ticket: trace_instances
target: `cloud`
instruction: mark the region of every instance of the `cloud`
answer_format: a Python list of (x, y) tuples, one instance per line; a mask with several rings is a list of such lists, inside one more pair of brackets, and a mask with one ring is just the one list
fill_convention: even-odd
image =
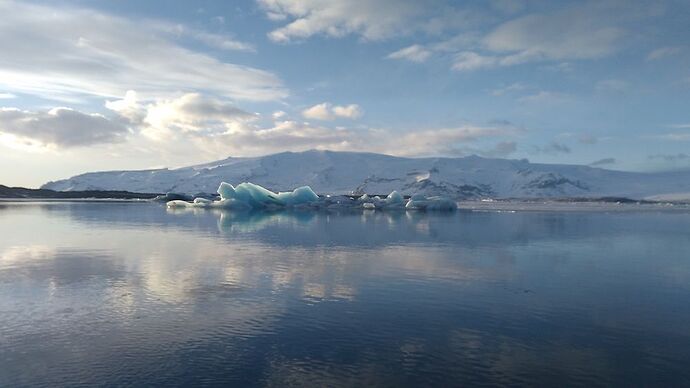
[(201, 31), (195, 31), (191, 30), (190, 35), (194, 38), (210, 47), (222, 50), (256, 52), (256, 50), (254, 46), (248, 43), (239, 41), (222, 35), (208, 33)]
[(545, 146), (540, 147), (538, 146), (534, 147), (534, 153), (551, 154), (567, 154), (571, 153), (571, 148), (566, 145), (561, 143), (553, 142)]
[(592, 166), (598, 166), (611, 165), (616, 163), (617, 162), (615, 158), (604, 158), (593, 162), (588, 165)]
[(387, 58), (392, 59), (404, 59), (413, 62), (420, 63), (424, 62), (432, 55), (431, 51), (418, 44), (414, 44), (416, 45), (409, 46), (394, 52), (388, 55)]
[(333, 112), (336, 117), (354, 119), (361, 117), (363, 113), (359, 105), (355, 104), (350, 104), (346, 106), (333, 106)]
[[(453, 54), (451, 68), (458, 71), (472, 71), (537, 62), (557, 61), (570, 68), (566, 61), (598, 59), (611, 55), (623, 49), (634, 35), (630, 31), (639, 20), (660, 15), (663, 7), (613, 1), (589, 2), (577, 3), (548, 12), (534, 12), (503, 22), (487, 31), (487, 25), (494, 22), (495, 17), (483, 17), (483, 27), (458, 33), (456, 37), (421, 47), (428, 52), (443, 52)], [(521, 2), (505, 2), (494, 7), (509, 9), (512, 5), (516, 11), (525, 5)], [(662, 55), (669, 54), (666, 49)]]
[(668, 162), (676, 162), (690, 159), (690, 155), (683, 153), (680, 153), (676, 154), (661, 154), (649, 155), (647, 158), (651, 160), (658, 159)]
[(16, 95), (9, 93), (0, 93), (0, 99), (12, 99), (16, 98)]
[[(507, 141), (500, 142), (493, 148), (487, 150), (467, 147), (480, 140), (500, 138), (514, 135), (521, 130), (509, 124), (499, 124), (487, 126), (464, 125), (456, 127), (423, 129), (405, 133), (386, 128), (380, 129), (359, 126), (355, 128), (341, 127), (332, 127), (294, 120), (272, 121), (266, 126), (262, 119), (248, 120), (232, 118), (214, 131), (200, 131), (186, 130), (176, 125), (169, 127), (176, 131), (161, 138), (148, 137), (160, 142), (164, 146), (172, 141), (178, 144), (186, 144), (186, 147), (179, 147), (180, 152), (205, 155), (207, 159), (221, 158), (229, 154), (240, 156), (252, 156), (285, 151), (301, 151), (309, 149), (324, 149), (344, 151), (357, 151), (376, 152), (404, 156), (421, 156), (456, 155), (474, 153), (489, 156), (507, 155), (515, 150), (515, 142)], [(146, 134), (146, 129), (142, 129), (142, 133)], [(167, 148), (164, 152), (173, 152)]]
[(0, 108), (0, 133), (12, 136), (14, 141), (37, 146), (77, 147), (96, 144), (122, 142), (128, 133), (127, 127), (121, 123), (107, 118), (103, 115), (84, 113), (67, 108), (54, 108), (47, 111), (26, 111), (13, 108)]
[(515, 143), (510, 141), (499, 143), (493, 150), (479, 150), (475, 148), (468, 148), (468, 144), (479, 140), (512, 136), (522, 130), (511, 125), (498, 124), (488, 126), (466, 125), (450, 128), (444, 128), (420, 130), (399, 135), (392, 131), (372, 131), (368, 138), (365, 150), (403, 156), (426, 156), (480, 154), (487, 156), (496, 156), (500, 153), (508, 154), (514, 151)]
[(502, 96), (510, 93), (522, 91), (528, 89), (528, 88), (529, 87), (524, 84), (520, 83), (513, 83), (513, 84), (500, 88), (492, 90), (491, 93), (494, 96)]
[(283, 118), (287, 116), (287, 113), (283, 111), (279, 110), (272, 113), (272, 115), (271, 115), (274, 120), (278, 120)]
[(562, 101), (568, 97), (561, 93), (541, 90), (535, 93), (518, 98), (518, 101), (525, 103), (535, 103), (558, 102)]
[(324, 102), (313, 106), (302, 111), (303, 118), (328, 121), (339, 118), (356, 119), (362, 116), (362, 109), (356, 104), (352, 104), (344, 106), (334, 106), (328, 102)]
[(498, 58), (491, 56), (484, 56), (474, 52), (466, 51), (455, 54), (452, 66), (452, 70), (463, 71), (468, 71), (486, 68), (490, 68), (500, 64)]
[(441, 1), (420, 2), (413, 0), (381, 0), (377, 1), (361, 0), (258, 0), (259, 4), (271, 21), (288, 21), (288, 23), (272, 31), (268, 35), (271, 40), (284, 43), (320, 35), (337, 38), (353, 34), (367, 40), (378, 40), (406, 35), (420, 31), (428, 33), (439, 33), (449, 28), (469, 25), (475, 22), (474, 13), (453, 7)]
[[(181, 157), (185, 155), (203, 156), (207, 159), (221, 158), (231, 154), (241, 156), (259, 155), (288, 150), (297, 151), (315, 148), (322, 149), (379, 152), (407, 156), (450, 155), (466, 154), (470, 152), (488, 156), (506, 155), (515, 151), (515, 142), (501, 141), (493, 148), (487, 150), (467, 147), (480, 139), (491, 139), (511, 136), (521, 131), (510, 123), (498, 122), (488, 126), (463, 125), (459, 127), (423, 129), (404, 133), (391, 129), (378, 129), (359, 126), (355, 128), (341, 127), (332, 127), (294, 120), (282, 120), (286, 115), (281, 110), (265, 118), (248, 112), (229, 102), (196, 94), (185, 94), (175, 99), (144, 102), (138, 100), (135, 92), (128, 92), (123, 99), (106, 102), (106, 106), (131, 128), (137, 138), (133, 140), (150, 148), (152, 152), (164, 154), (163, 159), (168, 160), (170, 155)], [(339, 117), (356, 118), (362, 113), (356, 105), (338, 106), (324, 103), (305, 110), (307, 119), (328, 120)]]
[(146, 104), (138, 102), (135, 91), (128, 91), (124, 99), (106, 102), (106, 107), (126, 119), (129, 124), (138, 128), (145, 135), (156, 140), (166, 140), (186, 132), (196, 132), (200, 134), (209, 135), (226, 132), (234, 124), (258, 119), (258, 115), (247, 112), (237, 107), (233, 103), (205, 96), (198, 93), (188, 93), (174, 99), (160, 100)]
[(582, 8), (572, 8), (561, 11), (550, 13), (528, 15), (502, 24), (484, 38), (483, 43), (486, 48), (494, 52), (517, 52), (532, 58), (544, 58), (556, 60), (571, 59), (589, 59), (601, 57), (610, 54), (618, 48), (618, 43), (625, 33), (622, 29), (608, 25), (604, 18), (593, 13), (589, 6)]
[(54, 99), (79, 99), (85, 96), (115, 97), (124, 95), (127, 90), (134, 89), (147, 98), (169, 97), (179, 94), (179, 90), (207, 92), (234, 99), (263, 101), (280, 99), (288, 95), (278, 76), (266, 71), (221, 61), (205, 53), (187, 48), (176, 42), (180, 35), (225, 48), (244, 49), (228, 38), (158, 21), (126, 19), (91, 10), (66, 7), (52, 7), (10, 1), (0, 2), (0, 11), (4, 15), (0, 24), (0, 51), (13, 54), (0, 62), (0, 87), (12, 92), (17, 91)]
[(682, 52), (684, 48), (675, 46), (676, 47), (662, 47), (651, 51), (647, 56), (647, 61), (652, 61), (661, 59), (676, 55)]
[(677, 132), (673, 133), (668, 133), (656, 136), (655, 137), (659, 139), (673, 141), (690, 141), (690, 132)]

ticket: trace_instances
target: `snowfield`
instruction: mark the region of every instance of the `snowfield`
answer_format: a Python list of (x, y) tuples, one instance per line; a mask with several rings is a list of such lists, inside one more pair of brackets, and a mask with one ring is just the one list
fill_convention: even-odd
[(490, 159), (473, 156), (458, 158), (405, 158), (379, 154), (312, 150), (303, 152), (287, 152), (259, 157), (229, 158), (215, 162), (183, 168), (128, 171), (91, 172), (67, 179), (46, 183), (42, 188), (63, 191), (88, 190), (125, 190), (134, 192), (214, 193), (220, 182), (252, 182), (275, 192), (291, 190), (296, 187), (309, 186), (317, 193), (325, 195), (362, 194), (384, 195), (396, 190), (403, 195), (443, 196), (456, 199), (477, 198), (597, 197), (616, 196), (640, 199), (655, 197), (660, 198), (678, 193), (690, 193), (690, 171), (653, 173), (620, 172), (585, 166), (531, 163), (525, 160)]

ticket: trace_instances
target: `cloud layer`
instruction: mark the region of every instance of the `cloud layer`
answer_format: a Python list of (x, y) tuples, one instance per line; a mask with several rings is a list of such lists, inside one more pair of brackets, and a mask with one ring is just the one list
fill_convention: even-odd
[(381, 0), (377, 1), (361, 0), (257, 0), (269, 19), (286, 24), (268, 33), (270, 39), (276, 42), (287, 42), (309, 38), (316, 35), (324, 35), (330, 37), (340, 37), (355, 34), (366, 40), (377, 40), (404, 35), (417, 31), (436, 33), (454, 25), (461, 25), (470, 19), (470, 15), (447, 5), (440, 1), (421, 2), (412, 0)]
[(5, 1), (0, 3), (0, 51), (13, 55), (3, 55), (0, 61), (0, 87), (10, 92), (15, 91), (39, 95), (51, 99), (61, 98), (66, 100), (89, 96), (114, 97), (123, 95), (128, 89), (136, 89), (140, 94), (148, 96), (161, 96), (177, 94), (179, 90), (204, 91), (231, 98), (249, 100), (276, 100), (288, 95), (278, 76), (266, 71), (221, 61), (207, 54), (186, 48), (175, 42), (180, 35), (225, 48), (244, 49), (248, 47), (227, 37), (202, 32), (157, 21), (124, 19), (90, 10), (62, 7), (52, 7)]
[(89, 114), (66, 108), (56, 108), (46, 111), (26, 111), (13, 108), (0, 108), (0, 134), (10, 135), (15, 138), (17, 142), (31, 143), (41, 146), (71, 147), (105, 143), (110, 143), (123, 141), (127, 132), (126, 126), (121, 123), (109, 119), (99, 114)]

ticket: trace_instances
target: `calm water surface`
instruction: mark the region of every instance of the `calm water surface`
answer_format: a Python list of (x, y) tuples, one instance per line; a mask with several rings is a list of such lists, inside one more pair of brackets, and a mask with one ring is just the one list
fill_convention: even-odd
[(0, 203), (0, 386), (122, 385), (359, 386), (575, 385), (666, 386), (690, 385), (690, 213), (685, 211), (569, 212), (458, 212), (451, 214), (369, 213), (308, 213), (238, 214), (203, 211), (172, 212), (157, 204), (123, 203)]

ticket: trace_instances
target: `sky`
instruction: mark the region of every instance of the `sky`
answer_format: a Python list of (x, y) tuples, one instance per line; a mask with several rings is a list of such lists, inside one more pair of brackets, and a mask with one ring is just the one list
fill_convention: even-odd
[(690, 0), (631, 1), (553, 1), (505, 0), (482, 1), (404, 0), (87, 1), (0, 1), (0, 184), (28, 187), (90, 171), (181, 167), (234, 156), (256, 156), (279, 152), (318, 149), (376, 152), (409, 157), (474, 155), (529, 160), (533, 162), (579, 164), (632, 172), (690, 169)]

